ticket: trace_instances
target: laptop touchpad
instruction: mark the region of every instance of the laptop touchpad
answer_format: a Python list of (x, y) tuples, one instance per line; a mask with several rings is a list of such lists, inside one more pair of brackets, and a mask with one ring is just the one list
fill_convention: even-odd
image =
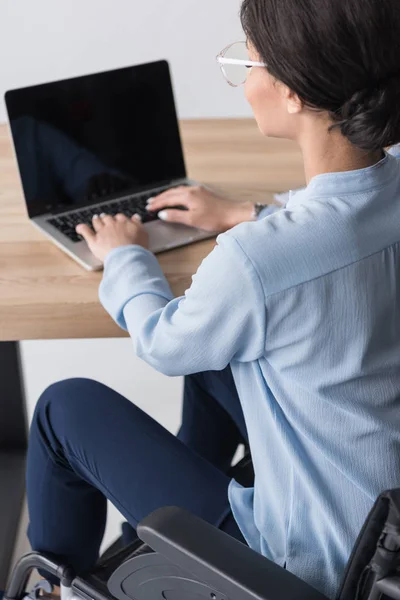
[(171, 245), (175, 242), (179, 243), (183, 240), (191, 241), (195, 237), (199, 230), (179, 223), (165, 223), (161, 220), (157, 220), (146, 224), (145, 226), (149, 234), (150, 247), (153, 249), (166, 247)]

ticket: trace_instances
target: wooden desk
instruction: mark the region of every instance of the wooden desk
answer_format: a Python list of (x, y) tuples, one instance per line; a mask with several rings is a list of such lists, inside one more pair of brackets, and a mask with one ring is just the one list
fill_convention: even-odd
[[(40, 339), (115, 337), (124, 335), (100, 306), (97, 295), (101, 274), (87, 272), (50, 242), (30, 224), (26, 216), (20, 184), (5, 125), (0, 127), (0, 341)], [(181, 127), (187, 165), (190, 177), (220, 189), (235, 198), (251, 198), (268, 202), (273, 191), (283, 191), (303, 184), (303, 174), (299, 150), (291, 142), (264, 139), (253, 120), (182, 121)], [(187, 289), (192, 275), (213, 246), (212, 240), (160, 254), (159, 260), (175, 294), (180, 295)]]
[[(23, 491), (26, 430), (17, 344), (13, 343), (19, 340), (104, 337), (115, 337), (124, 335), (100, 306), (97, 295), (101, 274), (87, 272), (43, 237), (29, 222), (26, 216), (19, 179), (7, 132), (6, 126), (0, 126), (0, 342), (1, 386), (0, 417), (0, 590), (4, 584), (19, 515), (19, 508)], [(180, 123), (189, 176), (216, 188), (236, 199), (249, 198), (262, 202), (271, 201), (271, 192), (282, 191), (303, 185), (304, 181), (300, 152), (292, 143), (280, 140), (265, 140), (253, 120), (193, 120)], [(202, 260), (210, 251), (215, 243), (211, 240), (161, 254), (159, 260), (175, 294), (180, 295), (189, 287), (191, 278)]]

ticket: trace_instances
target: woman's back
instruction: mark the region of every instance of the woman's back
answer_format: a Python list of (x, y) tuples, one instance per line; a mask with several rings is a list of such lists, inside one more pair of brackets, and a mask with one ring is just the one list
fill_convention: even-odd
[[(272, 559), (332, 596), (339, 584), (337, 573), (343, 569), (360, 528), (375, 499), (384, 489), (400, 485), (400, 161), (389, 155), (375, 166), (357, 171), (320, 175), (312, 180), (307, 189), (292, 196), (286, 208), (255, 224), (241, 225), (225, 235), (234, 236), (249, 259), (265, 295), (265, 354), (254, 363), (234, 362), (232, 368), (245, 413), (256, 473), (255, 492), (233, 488), (230, 493), (241, 525), (253, 545)], [(252, 515), (254, 501), (254, 526)]]

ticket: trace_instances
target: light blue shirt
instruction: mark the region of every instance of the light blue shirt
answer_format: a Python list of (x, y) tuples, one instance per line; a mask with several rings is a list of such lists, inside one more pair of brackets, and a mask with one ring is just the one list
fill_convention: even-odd
[(255, 470), (255, 488), (244, 489), (233, 481), (228, 492), (235, 517), (250, 546), (331, 597), (336, 594), (344, 568), (361, 527), (377, 495), (386, 489), (400, 486), (400, 161), (388, 154), (378, 165), (357, 171), (318, 175), (305, 189), (291, 195), (286, 207), (255, 222), (244, 223), (217, 237), (218, 244), (201, 265), (184, 297), (174, 298), (154, 255), (139, 246), (121, 247), (108, 255), (99, 295), (104, 306), (121, 327), (128, 328), (138, 355), (160, 372), (173, 376), (231, 367), (244, 412)]

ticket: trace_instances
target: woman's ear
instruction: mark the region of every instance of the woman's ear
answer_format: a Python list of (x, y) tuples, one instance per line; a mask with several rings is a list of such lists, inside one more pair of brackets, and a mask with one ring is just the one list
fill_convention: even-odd
[(288, 114), (296, 114), (300, 113), (303, 109), (303, 103), (298, 96), (298, 95), (291, 90), (286, 86), (284, 88), (284, 93), (287, 109)]

